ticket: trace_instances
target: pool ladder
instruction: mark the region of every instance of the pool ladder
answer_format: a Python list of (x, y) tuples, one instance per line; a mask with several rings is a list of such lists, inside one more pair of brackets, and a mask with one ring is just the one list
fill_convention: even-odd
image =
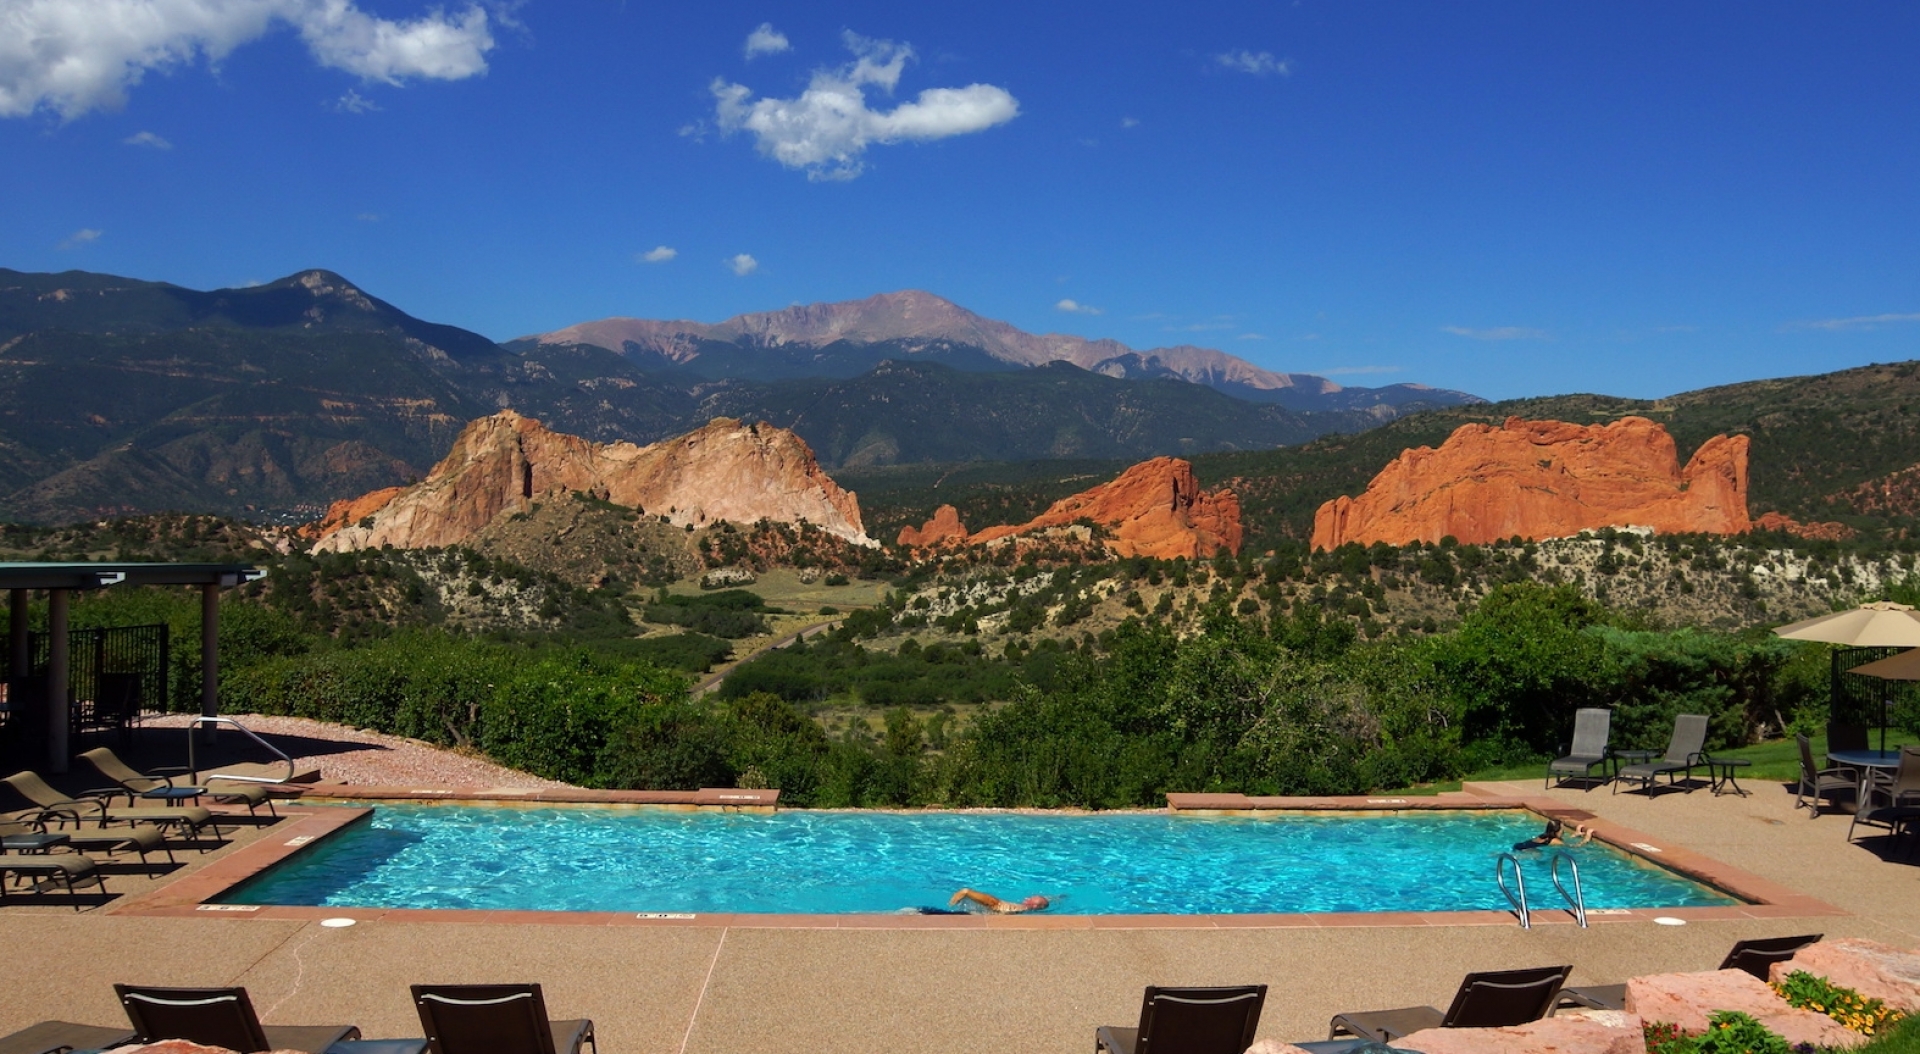
[[(1496, 858), (1496, 879), (1501, 891), (1512, 907), (1522, 929), (1531, 929), (1531, 910), (1527, 896), (1523, 872), (1519, 858), (1514, 853), (1502, 852)], [(1587, 928), (1588, 922), (1577, 861), (1564, 852), (1555, 852), (1552, 857), (1550, 871), (1552, 882), (1580, 927)], [(1564, 863), (1569, 870), (1572, 887), (1570, 892), (1562, 877), (1561, 868)], [(1508, 864), (1512, 869), (1512, 885), (1508, 881)]]

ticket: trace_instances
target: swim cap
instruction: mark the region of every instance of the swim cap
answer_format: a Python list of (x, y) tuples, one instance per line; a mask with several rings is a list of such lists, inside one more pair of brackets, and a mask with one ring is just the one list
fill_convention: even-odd
[(1038, 910), (1043, 909), (1049, 906), (1050, 902), (1045, 896), (1035, 895), (1027, 898), (1022, 902), (1023, 906), (1030, 910)]

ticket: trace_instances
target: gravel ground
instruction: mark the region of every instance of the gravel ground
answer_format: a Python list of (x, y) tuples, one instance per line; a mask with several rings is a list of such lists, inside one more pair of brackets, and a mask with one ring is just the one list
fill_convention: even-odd
[[(353, 749), (295, 759), (319, 767), (322, 780), (364, 786), (398, 786), (461, 789), (509, 788), (514, 789), (560, 788), (568, 785), (508, 768), (477, 757), (442, 749), (420, 741), (295, 717), (260, 715), (223, 715), (237, 718), (247, 729), (270, 739), (276, 736), (295, 736), (353, 745)], [(185, 727), (189, 714), (148, 715), (141, 721), (142, 727)]]

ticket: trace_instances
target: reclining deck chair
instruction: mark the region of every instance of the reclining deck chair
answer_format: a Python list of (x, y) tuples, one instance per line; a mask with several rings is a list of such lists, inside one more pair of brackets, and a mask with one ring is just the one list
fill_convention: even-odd
[(83, 853), (70, 851), (41, 853), (0, 853), (0, 900), (6, 897), (6, 881), (9, 874), (22, 879), (38, 879), (59, 884), (66, 889), (77, 912), (81, 906), (78, 884), (89, 882), (97, 885), (102, 895), (107, 893), (104, 878), (94, 861)]
[(223, 1047), (244, 1054), (276, 1050), (322, 1051), (339, 1041), (360, 1038), (358, 1026), (262, 1026), (244, 988), (173, 988), (114, 984), (114, 988), (141, 1044), (168, 1039), (180, 1039), (207, 1046)]
[[(177, 863), (170, 847), (166, 845), (157, 828), (131, 826), (120, 828), (75, 828), (58, 830), (65, 838), (65, 845), (84, 853), (113, 853), (124, 849), (138, 852), (143, 866), (148, 864), (146, 853), (158, 848), (168, 853), (169, 863)], [(0, 837), (13, 837), (48, 833), (48, 824), (43, 814), (10, 821), (0, 821)]]
[[(1755, 939), (1737, 941), (1716, 970), (1740, 969), (1764, 981), (1770, 980), (1770, 968), (1773, 963), (1790, 960), (1798, 950), (1819, 941), (1823, 934)], [(1558, 1006), (1577, 1006), (1606, 1010), (1624, 1010), (1626, 984), (1565, 987), (1558, 998)]]
[(41, 1021), (19, 1031), (0, 1037), (0, 1054), (53, 1054), (78, 1049), (104, 1050), (125, 1045), (132, 1039), (132, 1034), (124, 1027), (105, 1027), (55, 1020)]
[(591, 1019), (552, 1020), (548, 1016), (539, 984), (484, 984), (480, 985), (413, 985), (410, 989), (432, 1054), (577, 1054), (584, 1042), (598, 1054)]
[(1565, 756), (1558, 758), (1550, 763), (1545, 784), (1551, 788), (1557, 781), (1563, 785), (1568, 778), (1576, 777), (1591, 782), (1593, 767), (1606, 765), (1612, 758), (1608, 745), (1611, 710), (1603, 708), (1583, 708), (1576, 711), (1573, 735)]
[[(175, 776), (185, 776), (190, 770), (184, 768), (153, 770), (164, 775), (150, 775), (136, 771), (119, 758), (110, 748), (100, 747), (83, 752), (78, 756), (87, 761), (106, 778), (115, 782), (127, 797), (129, 807), (138, 805), (141, 795), (150, 790), (187, 786), (175, 783)], [(278, 816), (265, 786), (247, 783), (228, 783), (222, 786), (205, 786), (205, 793), (216, 801), (247, 805), (251, 814), (257, 814), (257, 808), (264, 803), (272, 816)], [(107, 789), (108, 794), (117, 792)]]
[[(79, 825), (90, 820), (103, 827), (111, 823), (148, 824), (184, 827), (196, 836), (202, 827), (211, 826), (216, 838), (221, 834), (210, 810), (199, 806), (113, 809), (97, 796), (70, 798), (60, 793), (32, 771), (21, 771), (1, 780), (37, 807), (42, 816), (55, 815)], [(15, 813), (11, 818), (20, 819), (25, 813)]]
[(1544, 1018), (1551, 1013), (1571, 965), (1553, 967), (1471, 973), (1464, 978), (1449, 1009), (1445, 1013), (1431, 1006), (1336, 1014), (1331, 1020), (1328, 1039), (1337, 1039), (1344, 1035), (1360, 1037), (1387, 1044), (1404, 1036), (1430, 1028), (1508, 1027)]
[(1096, 1054), (1239, 1054), (1252, 1045), (1267, 991), (1266, 985), (1226, 987), (1146, 987), (1138, 1027), (1100, 1026), (1096, 1031)]
[(1704, 744), (1709, 719), (1703, 715), (1682, 714), (1676, 716), (1674, 728), (1664, 755), (1659, 759), (1624, 766), (1615, 773), (1614, 790), (1617, 794), (1621, 783), (1633, 782), (1641, 784), (1651, 795), (1657, 783), (1657, 777), (1663, 773), (1669, 775), (1669, 787), (1677, 784), (1676, 773), (1685, 772), (1690, 778), (1692, 768), (1706, 763)]

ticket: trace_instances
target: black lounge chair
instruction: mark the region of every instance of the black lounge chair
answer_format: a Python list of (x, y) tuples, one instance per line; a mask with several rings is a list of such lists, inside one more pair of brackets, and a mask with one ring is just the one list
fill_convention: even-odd
[(1707, 762), (1704, 746), (1709, 718), (1702, 715), (1681, 714), (1676, 717), (1669, 744), (1661, 758), (1623, 766), (1615, 773), (1614, 792), (1624, 783), (1640, 783), (1651, 795), (1661, 774), (1669, 775), (1669, 786), (1677, 785), (1677, 774), (1684, 772), (1690, 779), (1692, 769)]
[[(56, 833), (64, 837), (62, 845), (86, 853), (111, 853), (128, 850), (139, 853), (143, 867), (148, 864), (146, 853), (156, 849), (166, 852), (170, 863), (178, 863), (158, 829), (151, 826), (132, 826), (117, 828), (64, 827), (59, 825), (60, 814), (27, 814), (18, 820), (0, 821), (0, 836), (11, 839)], [(54, 820), (54, 825), (50, 828), (48, 820)]]
[(539, 984), (486, 984), (482, 985), (413, 985), (410, 989), (432, 1054), (576, 1054), (584, 1043), (598, 1053), (591, 1019), (552, 1020), (548, 1016)]
[(36, 882), (36, 889), (43, 888), (46, 883), (53, 883), (65, 888), (77, 912), (81, 906), (79, 884), (95, 883), (103, 896), (107, 893), (104, 877), (99, 871), (95, 862), (83, 853), (67, 851), (36, 853), (0, 853), (0, 900), (6, 897), (6, 881), (9, 873), (16, 878)]
[[(1743, 940), (1735, 943), (1716, 970), (1740, 969), (1764, 981), (1770, 981), (1770, 968), (1773, 963), (1790, 960), (1797, 951), (1820, 940), (1821, 934)], [(1626, 984), (1565, 987), (1559, 995), (1558, 1005), (1565, 1007), (1577, 1006), (1606, 1010), (1624, 1010)]]
[(148, 987), (117, 984), (113, 986), (136, 1034), (136, 1042), (149, 1043), (169, 1039), (180, 1039), (207, 1046), (223, 1047), (244, 1054), (276, 1050), (322, 1051), (338, 1041), (360, 1038), (358, 1026), (262, 1026), (243, 987), (205, 988)]
[(1102, 1026), (1096, 1030), (1096, 1054), (1240, 1054), (1252, 1045), (1267, 991), (1267, 985), (1223, 987), (1146, 987), (1138, 1027)]
[(1603, 708), (1583, 708), (1576, 711), (1572, 740), (1564, 755), (1550, 763), (1545, 783), (1549, 788), (1558, 783), (1562, 785), (1570, 778), (1579, 778), (1588, 782), (1591, 790), (1592, 771), (1595, 767), (1606, 765), (1612, 758), (1608, 745), (1611, 710)]
[(1805, 734), (1796, 734), (1801, 766), (1801, 774), (1796, 793), (1795, 809), (1805, 806), (1810, 809), (1810, 818), (1818, 818), (1823, 798), (1834, 793), (1843, 791), (1850, 795), (1857, 792), (1858, 774), (1853, 768), (1841, 767), (1818, 768), (1814, 760), (1809, 739)]
[(1890, 779), (1869, 781), (1863, 801), (1859, 802), (1849, 827), (1848, 840), (1852, 841), (1855, 828), (1861, 824), (1886, 827), (1896, 840), (1903, 834), (1910, 833), (1920, 824), (1920, 745), (1902, 747), (1897, 769)]
[[(120, 759), (110, 748), (100, 747), (83, 752), (79, 757), (89, 762), (100, 774), (118, 785), (118, 790), (102, 788), (104, 794), (125, 794), (129, 807), (138, 805), (147, 792), (159, 790), (183, 790), (190, 785), (176, 782), (175, 777), (188, 775), (191, 770), (184, 768), (155, 769), (153, 774), (139, 772)], [(257, 815), (257, 808), (264, 804), (270, 809), (270, 815), (277, 817), (277, 812), (265, 787), (257, 784), (229, 782), (219, 787), (209, 785), (198, 788), (216, 801), (232, 804), (246, 804), (251, 815)]]
[(40, 1022), (19, 1031), (0, 1037), (0, 1054), (61, 1054), (66, 1051), (81, 1049), (103, 1050), (127, 1044), (134, 1037), (126, 1028), (95, 1026), (55, 1020)]
[(1544, 1018), (1551, 1013), (1571, 965), (1553, 967), (1471, 973), (1464, 978), (1449, 1009), (1444, 1012), (1430, 1006), (1337, 1014), (1331, 1019), (1328, 1039), (1333, 1040), (1348, 1035), (1386, 1043), (1429, 1028), (1464, 1028), (1512, 1026)]

